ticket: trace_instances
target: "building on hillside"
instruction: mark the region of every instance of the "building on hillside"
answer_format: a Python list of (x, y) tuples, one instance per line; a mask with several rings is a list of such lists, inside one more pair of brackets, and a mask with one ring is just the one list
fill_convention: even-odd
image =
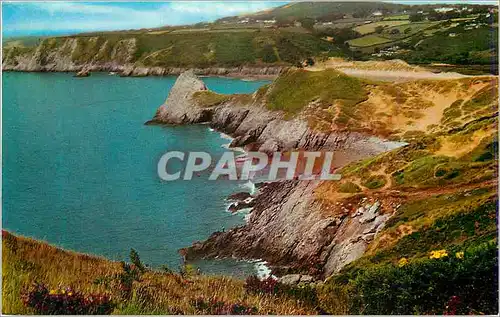
[(435, 10), (433, 11), (440, 13), (444, 13), (452, 11), (454, 11), (454, 8), (442, 7), (440, 8), (433, 9)]
[(380, 11), (376, 11), (371, 14), (374, 16), (381, 16), (384, 14)]

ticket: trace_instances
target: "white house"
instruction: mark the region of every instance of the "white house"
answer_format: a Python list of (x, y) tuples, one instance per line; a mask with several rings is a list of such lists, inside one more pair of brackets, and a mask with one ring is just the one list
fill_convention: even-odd
[(453, 9), (455, 8), (442, 7), (440, 8), (433, 9), (437, 12), (440, 13), (445, 13), (451, 11), (455, 10)]

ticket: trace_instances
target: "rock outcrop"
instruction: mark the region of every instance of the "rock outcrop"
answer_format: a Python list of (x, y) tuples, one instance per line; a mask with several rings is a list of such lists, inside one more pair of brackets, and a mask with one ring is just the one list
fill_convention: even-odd
[(195, 92), (208, 90), (205, 85), (199, 78), (197, 78), (193, 71), (187, 71), (180, 75), (175, 84), (172, 88), (164, 105), (160, 106), (155, 116), (152, 121), (173, 124), (205, 122), (210, 120), (211, 111), (198, 107), (192, 98)]
[[(281, 268), (281, 273), (302, 272), (317, 276), (325, 276), (337, 271), (345, 265), (361, 256), (374, 236), (383, 226), (389, 215), (381, 210), (379, 203), (364, 204), (351, 216), (347, 213), (335, 213), (329, 214), (315, 198), (314, 191), (319, 181), (280, 181), (261, 185), (258, 194), (252, 201), (253, 208), (246, 225), (232, 229), (226, 232), (215, 232), (206, 241), (194, 243), (192, 247), (181, 250), (187, 259), (202, 257), (228, 257), (264, 259), (273, 266)], [(151, 123), (183, 124), (206, 123), (217, 130), (235, 136), (232, 146), (244, 146), (266, 152), (299, 148), (307, 150), (326, 150), (334, 152), (334, 165), (341, 166), (352, 161), (372, 156), (399, 147), (401, 143), (384, 141), (377, 138), (353, 132), (319, 132), (309, 128), (307, 123), (298, 116), (291, 120), (285, 120), (283, 113), (267, 110), (264, 98), (256, 93), (249, 99), (234, 98), (213, 107), (200, 107), (192, 97), (196, 92), (207, 91), (205, 85), (191, 72), (186, 72), (179, 77), (164, 105), (159, 108)]]
[(75, 77), (86, 77), (90, 76), (90, 71), (87, 70), (87, 69), (83, 69), (79, 71), (75, 74)]

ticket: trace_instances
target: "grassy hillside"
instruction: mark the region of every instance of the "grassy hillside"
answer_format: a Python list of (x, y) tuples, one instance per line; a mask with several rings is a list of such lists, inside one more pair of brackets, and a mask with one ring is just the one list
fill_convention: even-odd
[[(113, 32), (97, 34), (50, 38), (41, 41), (38, 47), (41, 52), (46, 55), (56, 51), (78, 64), (89, 62), (113, 62), (122, 63), (127, 62), (142, 66), (179, 67), (228, 67), (248, 65), (294, 65), (309, 57), (325, 54), (331, 56), (337, 56), (342, 55), (341, 50), (333, 44), (310, 34), (266, 29), (238, 29), (226, 30), (222, 29), (204, 30), (195, 28), (191, 30), (183, 29), (160, 31), (143, 31), (134, 33), (124, 32)], [(4, 57), (12, 60), (18, 54), (29, 53), (33, 54), (37, 47), (24, 47), (20, 49), (11, 45), (4, 48)], [(76, 46), (68, 44), (68, 40), (76, 40)]]
[[(450, 29), (445, 32), (440, 32), (435, 34), (431, 37), (425, 38), (416, 46), (415, 50), (400, 56), (411, 63), (425, 63), (438, 62), (454, 64), (481, 64), (488, 65), (497, 63), (498, 27), (483, 27), (465, 31), (463, 26)], [(449, 35), (453, 33), (457, 34), (453, 38)]]
[[(299, 20), (305, 18), (321, 19), (328, 17), (333, 14), (337, 14), (341, 17), (345, 14), (351, 14), (363, 16), (368, 16), (372, 13), (378, 11), (391, 12), (401, 10), (408, 7), (404, 5), (379, 2), (364, 2), (361, 1), (357, 2), (304, 2), (287, 4), (276, 8), (244, 16), (248, 16), (257, 19), (261, 19), (263, 20), (277, 18), (292, 21)], [(229, 17), (219, 20), (218, 22), (235, 20), (238, 17)]]
[[(498, 310), (498, 261), (497, 232), (498, 194), (497, 188), (498, 172), (498, 111), (498, 81), (483, 82), (468, 79), (448, 82), (420, 82), (378, 87), (394, 97), (394, 105), (418, 127), (427, 127), (404, 132), (396, 127), (398, 119), (393, 114), (385, 124), (393, 124), (392, 131), (409, 142), (408, 146), (341, 168), (342, 182), (325, 182), (316, 189), (316, 198), (331, 215), (350, 215), (362, 201), (381, 202), (381, 214), (390, 214), (391, 218), (370, 244), (366, 253), (329, 280), (325, 287), (337, 295), (324, 302), (330, 307), (325, 309), (340, 313), (363, 314), (496, 314)], [(372, 110), (385, 99), (372, 87), (370, 97), (364, 104), (369, 104), (371, 99), (377, 103), (361, 111), (358, 121), (376, 120), (378, 116)], [(431, 124), (428, 117), (410, 112), (411, 100), (420, 89), (427, 98), (413, 105), (415, 112), (421, 104), (421, 111), (437, 119)], [(347, 303), (342, 311), (336, 310), (339, 301)], [(446, 101), (452, 94), (456, 100)], [(446, 106), (440, 109), (439, 102)]]
[[(245, 289), (243, 281), (222, 277), (200, 276), (188, 271), (183, 277), (179, 274), (147, 270), (141, 273), (136, 270), (136, 266), (132, 265), (127, 270), (119, 263), (92, 256), (59, 249), (42, 242), (13, 235), (2, 230), (2, 275), (3, 279), (2, 292), (2, 313), (7, 314), (26, 314), (41, 313), (42, 308), (27, 307), (25, 301), (29, 292), (37, 294), (39, 298), (31, 298), (32, 302), (45, 303), (45, 309), (55, 309), (57, 303), (63, 302), (76, 304), (81, 293), (87, 302), (93, 297), (95, 302), (104, 302), (104, 298), (110, 300), (113, 314), (214, 314), (228, 312), (234, 314), (306, 314), (316, 312), (312, 307), (292, 297), (250, 293)], [(43, 292), (33, 286), (35, 282), (45, 285), (49, 293), (41, 299)], [(71, 308), (66, 307), (62, 312), (69, 312)]]

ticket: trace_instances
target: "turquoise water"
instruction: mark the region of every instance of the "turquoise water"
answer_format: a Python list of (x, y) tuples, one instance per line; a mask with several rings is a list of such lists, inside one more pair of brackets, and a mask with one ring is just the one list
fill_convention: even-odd
[[(3, 227), (19, 234), (45, 240), (64, 248), (101, 255), (114, 260), (126, 260), (131, 247), (136, 249), (144, 262), (156, 267), (165, 264), (176, 270), (180, 262), (177, 250), (197, 240), (205, 239), (214, 231), (242, 224), (244, 220), (242, 215), (232, 215), (226, 211), (225, 196), (241, 189), (242, 183), (209, 181), (205, 177), (196, 177), (191, 181), (162, 182), (156, 172), (158, 158), (168, 150), (189, 151), (207, 151), (218, 157), (226, 150), (222, 146), (230, 142), (203, 125), (168, 127), (143, 125), (164, 101), (175, 81), (175, 77), (122, 78), (105, 74), (94, 74), (87, 78), (74, 78), (71, 74), (55, 73), (3, 73)], [(209, 88), (221, 93), (246, 93), (254, 91), (267, 82), (219, 78), (203, 78)], [(241, 274), (254, 266), (246, 263), (226, 261), (198, 262), (204, 272)]]

